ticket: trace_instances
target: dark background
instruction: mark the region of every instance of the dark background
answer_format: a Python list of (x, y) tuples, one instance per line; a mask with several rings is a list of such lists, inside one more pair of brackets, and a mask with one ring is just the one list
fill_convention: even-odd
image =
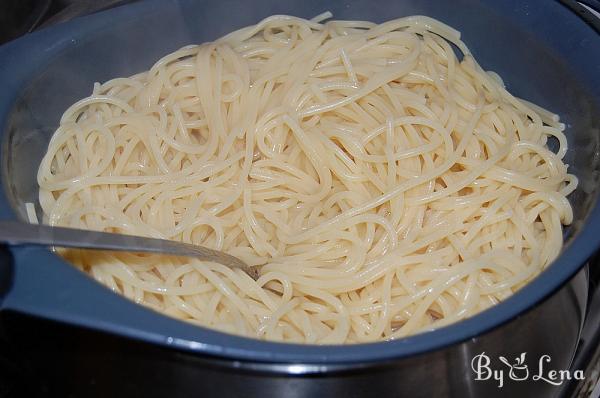
[(124, 4), (133, 2), (136, 0), (0, 0), (0, 44), (4, 43), (34, 30), (71, 19), (77, 16), (88, 14)]

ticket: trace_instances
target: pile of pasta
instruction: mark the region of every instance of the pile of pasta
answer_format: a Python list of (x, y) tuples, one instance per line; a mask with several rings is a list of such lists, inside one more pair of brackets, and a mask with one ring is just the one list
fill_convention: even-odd
[[(500, 302), (536, 276), (559, 254), (562, 244), (562, 225), (573, 221), (567, 196), (578, 184), (562, 160), (568, 145), (557, 115), (509, 94), (498, 75), (481, 69), (454, 29), (428, 17), (406, 17), (382, 23), (330, 20), (327, 13), (310, 20), (276, 15), (207, 44), (187, 46), (161, 59), (147, 72), (94, 85), (92, 93), (65, 111), (39, 168), (40, 204), (48, 224), (176, 240), (211, 247), (239, 257), (260, 271), (256, 281), (241, 271), (191, 258), (149, 254), (63, 250), (62, 256), (116, 292), (164, 314), (218, 330), (268, 340), (322, 344), (356, 343), (395, 339), (462, 320)], [(557, 141), (555, 152), (548, 149), (548, 139)]]

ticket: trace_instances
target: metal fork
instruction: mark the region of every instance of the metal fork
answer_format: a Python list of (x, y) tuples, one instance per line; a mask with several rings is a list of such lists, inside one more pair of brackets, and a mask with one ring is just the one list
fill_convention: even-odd
[(53, 226), (30, 224), (22, 222), (8, 221), (0, 221), (0, 242), (13, 246), (30, 245), (52, 246), (84, 249), (158, 253), (197, 258), (201, 260), (216, 262), (234, 269), (239, 268), (255, 280), (259, 277), (258, 268), (250, 266), (236, 257), (220, 251), (201, 246), (167, 240), (127, 235)]

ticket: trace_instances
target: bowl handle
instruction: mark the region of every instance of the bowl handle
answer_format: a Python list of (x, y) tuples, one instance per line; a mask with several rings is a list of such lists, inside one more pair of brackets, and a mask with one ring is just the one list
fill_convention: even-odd
[(42, 247), (0, 247), (0, 281), (7, 281), (4, 291), (0, 286), (0, 312), (11, 311), (73, 325), (145, 340), (159, 343), (182, 327), (181, 322), (157, 313), (135, 303), (120, 295), (115, 294), (106, 287), (96, 282), (86, 274), (65, 262), (57, 255)]

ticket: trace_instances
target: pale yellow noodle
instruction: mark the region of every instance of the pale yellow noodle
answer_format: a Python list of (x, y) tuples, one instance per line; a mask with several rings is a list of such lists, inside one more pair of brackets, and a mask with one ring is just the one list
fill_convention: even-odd
[[(185, 47), (162, 58), (147, 72), (94, 85), (92, 94), (66, 109), (39, 168), (40, 203), (46, 223), (172, 239), (214, 247), (240, 257), (262, 270), (257, 282), (240, 271), (192, 259), (153, 255), (64, 250), (65, 258), (113, 290), (165, 314), (224, 331), (263, 339), (322, 344), (354, 343), (398, 338), (468, 318), (504, 299), (540, 273), (558, 254), (562, 244), (562, 226), (574, 218), (566, 196), (578, 185), (562, 160), (568, 144), (557, 115), (511, 95), (498, 75), (480, 68), (460, 38), (459, 32), (431, 18), (419, 16), (396, 19), (382, 24), (359, 21), (327, 21), (332, 14), (324, 13), (310, 20), (276, 15), (210, 43)], [(556, 139), (560, 149), (553, 153), (546, 145), (549, 138)], [(461, 60), (456, 56), (450, 42), (463, 52)], [(28, 204), (27, 213), (35, 221), (35, 210)]]

